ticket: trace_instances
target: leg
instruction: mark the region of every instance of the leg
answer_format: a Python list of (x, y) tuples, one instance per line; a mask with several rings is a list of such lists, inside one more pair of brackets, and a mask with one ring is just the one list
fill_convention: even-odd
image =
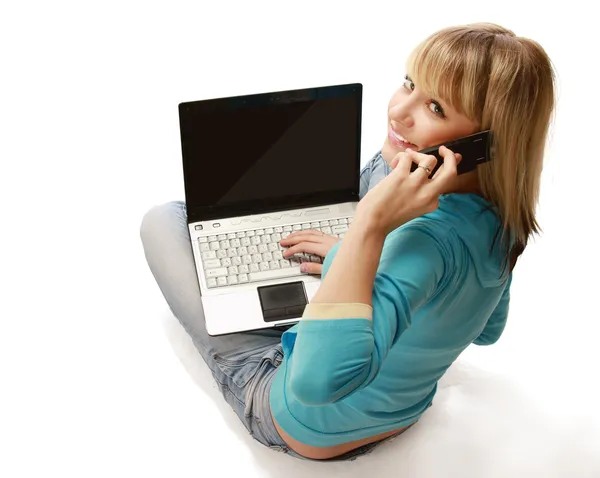
[(219, 384), (224, 396), (248, 428), (248, 416), (252, 414), (251, 406), (253, 385), (249, 385), (259, 369), (266, 367), (265, 361), (277, 367), (283, 355), (280, 344), (282, 331), (272, 329), (214, 337), (209, 336), (206, 331), (201, 298), (186, 219), (185, 203), (180, 202), (171, 202), (151, 209), (143, 218), (140, 233), (147, 261), (160, 289), (173, 313), (188, 333)]

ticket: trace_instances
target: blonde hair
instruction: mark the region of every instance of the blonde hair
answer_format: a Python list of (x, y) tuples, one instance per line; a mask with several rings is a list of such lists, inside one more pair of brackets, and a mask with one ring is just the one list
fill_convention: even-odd
[(502, 221), (502, 239), (507, 248), (507, 263), (510, 256), (512, 270), (519, 255), (523, 252), (531, 235), (539, 233), (541, 229), (535, 217), (535, 212), (538, 201), (545, 146), (552, 116), (555, 109), (555, 74), (551, 61), (542, 47), (535, 41), (517, 36), (511, 31), (493, 23), (476, 23), (446, 28), (431, 35), (418, 45), (409, 57), (407, 63), (407, 72), (416, 85), (429, 95), (445, 101), (461, 114), (478, 124), (481, 130), (492, 130), (493, 161), (478, 166), (478, 179), (483, 196), (495, 207)]

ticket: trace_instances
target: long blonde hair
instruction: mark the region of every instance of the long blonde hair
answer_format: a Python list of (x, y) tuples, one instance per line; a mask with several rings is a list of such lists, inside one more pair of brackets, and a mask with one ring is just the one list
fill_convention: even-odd
[(507, 248), (506, 260), (511, 259), (511, 271), (532, 234), (539, 234), (541, 229), (534, 215), (538, 201), (545, 146), (555, 106), (555, 73), (550, 59), (542, 47), (533, 40), (516, 36), (512, 31), (492, 23), (476, 23), (446, 28), (431, 35), (418, 45), (409, 57), (406, 66), (410, 77), (423, 91), (450, 104), (456, 110), (478, 124), (481, 130), (492, 130), (494, 160), (478, 166), (478, 179), (483, 196), (495, 207), (502, 221), (501, 239)]

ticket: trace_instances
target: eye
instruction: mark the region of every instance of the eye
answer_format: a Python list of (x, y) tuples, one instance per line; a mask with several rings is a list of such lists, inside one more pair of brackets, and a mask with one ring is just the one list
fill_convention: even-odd
[(436, 102), (435, 101), (431, 101), (429, 105), (431, 111), (442, 118), (446, 117), (445, 116), (443, 108)]
[(406, 75), (404, 81), (404, 87), (410, 90), (410, 91), (414, 90), (415, 86), (411, 79)]

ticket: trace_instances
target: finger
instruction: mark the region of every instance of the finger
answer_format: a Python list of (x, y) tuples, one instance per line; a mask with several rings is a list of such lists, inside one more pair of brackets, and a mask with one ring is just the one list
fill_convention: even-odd
[(306, 273), (313, 274), (321, 275), (323, 266), (321, 264), (313, 262), (305, 262), (301, 264), (301, 271)]
[(410, 175), (419, 180), (424, 180), (428, 179), (432, 172), (435, 168), (438, 162), (437, 158), (432, 155), (427, 155), (417, 152), (413, 152), (413, 160), (418, 166)]
[(318, 241), (322, 238), (331, 237), (326, 234), (316, 230), (306, 230), (302, 231), (297, 231), (289, 235), (285, 238), (280, 240), (281, 245), (287, 244), (291, 244), (296, 243), (302, 241)]
[[(443, 168), (443, 163), (442, 163), (435, 173), (432, 179), (434, 179), (441, 174), (441, 172)], [(462, 155), (459, 153), (455, 153), (456, 158), (457, 160), (457, 164), (459, 164), (462, 159)]]
[(313, 242), (304, 241), (290, 247), (281, 253), (284, 258), (288, 258), (297, 253), (306, 253), (313, 254), (317, 255), (321, 257), (325, 257), (329, 249), (331, 249), (331, 246), (326, 244)]
[(392, 169), (396, 170), (407, 175), (410, 174), (410, 167), (412, 162), (411, 155), (412, 150), (407, 149), (403, 152), (399, 152), (393, 159), (391, 164), (395, 163)]
[(439, 169), (434, 181), (433, 179), (429, 185), (433, 194), (438, 195), (442, 193), (446, 189), (448, 185), (457, 175), (457, 159), (455, 154), (451, 150), (444, 146), (440, 146), (439, 152), (443, 159), (443, 165)]

